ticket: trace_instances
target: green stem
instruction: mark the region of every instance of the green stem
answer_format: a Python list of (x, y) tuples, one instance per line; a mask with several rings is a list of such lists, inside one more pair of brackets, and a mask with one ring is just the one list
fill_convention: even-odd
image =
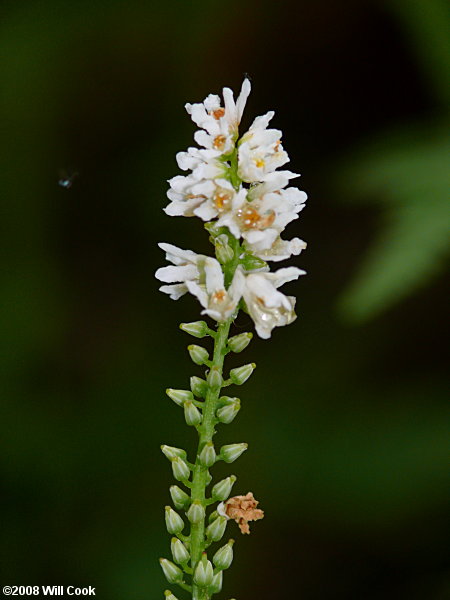
[[(200, 501), (205, 508), (211, 503), (206, 500), (205, 491), (209, 474), (208, 468), (201, 465), (198, 457), (205, 444), (212, 441), (215, 431), (216, 419), (215, 415), (218, 405), (221, 387), (213, 387), (209, 386), (203, 407), (203, 416), (202, 423), (198, 426), (199, 440), (196, 460), (193, 470), (191, 493), (191, 501)], [(224, 358), (228, 351), (227, 346), (228, 334), (235, 315), (218, 325), (214, 338), (214, 346), (213, 357), (210, 367), (218, 372), (223, 380), (223, 370)], [(191, 525), (190, 540), (191, 566), (194, 571), (200, 559), (202, 554), (206, 547), (205, 534), (205, 519), (197, 523)], [(234, 252), (233, 259), (223, 266), (225, 283), (228, 288), (238, 264), (241, 250), (239, 241), (229, 234), (229, 242)], [(206, 588), (200, 588), (193, 583), (193, 600), (209, 600), (210, 596)]]
[(230, 180), (232, 184), (236, 191), (239, 190), (240, 186), (242, 182), (238, 174), (238, 152), (236, 147), (230, 157)]
[[(215, 414), (217, 407), (217, 403), (220, 393), (221, 387), (213, 388), (209, 387), (206, 397), (203, 409), (203, 419), (201, 424), (198, 428), (199, 436), (199, 441), (196, 462), (194, 468), (191, 495), (192, 501), (200, 501), (206, 508), (205, 494), (205, 490), (207, 483), (208, 473), (208, 469), (200, 464), (198, 456), (206, 443), (211, 442), (215, 432)], [(224, 358), (227, 352), (227, 342), (229, 330), (233, 319), (230, 319), (218, 325), (217, 332), (215, 339), (212, 366), (222, 375)], [(204, 531), (205, 533), (205, 521), (203, 520), (198, 523), (191, 525), (191, 533), (190, 537), (191, 549), (191, 565), (194, 570), (200, 558), (205, 546)], [(209, 596), (206, 589), (198, 588), (194, 585), (194, 593), (193, 598), (201, 600), (208, 600)]]

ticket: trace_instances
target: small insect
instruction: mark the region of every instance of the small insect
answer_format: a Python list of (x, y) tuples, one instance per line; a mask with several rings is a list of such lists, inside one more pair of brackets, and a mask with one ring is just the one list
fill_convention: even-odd
[(72, 186), (75, 180), (79, 175), (79, 173), (75, 171), (69, 170), (61, 170), (60, 175), (60, 177), (58, 181), (58, 185), (63, 188), (66, 189), (70, 189)]

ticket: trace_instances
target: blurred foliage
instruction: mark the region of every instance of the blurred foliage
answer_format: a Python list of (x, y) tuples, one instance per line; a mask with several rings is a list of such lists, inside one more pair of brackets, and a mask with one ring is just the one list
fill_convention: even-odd
[(341, 312), (349, 319), (358, 320), (372, 317), (427, 283), (443, 268), (450, 243), (450, 213), (449, 206), (450, 172), (448, 161), (450, 154), (450, 121), (448, 114), (450, 95), (450, 13), (449, 4), (442, 0), (432, 0), (425, 5), (419, 0), (395, 0), (391, 7), (409, 32), (425, 78), (429, 79), (429, 91), (442, 114), (434, 124), (429, 119), (423, 124), (412, 123), (402, 126), (403, 132), (386, 131), (370, 144), (362, 145), (356, 153), (346, 159), (346, 165), (339, 177), (341, 188), (347, 190), (351, 198), (380, 205), (384, 225), (358, 269), (357, 276), (344, 293), (340, 303)]
[(361, 319), (373, 316), (427, 283), (444, 269), (449, 248), (450, 236), (450, 212), (449, 208), (450, 172), (446, 158), (450, 155), (450, 137), (446, 125), (439, 124), (433, 137), (428, 129), (425, 138), (421, 129), (410, 125), (406, 133), (395, 135), (388, 133), (370, 146), (365, 146), (355, 155), (351, 157), (351, 174), (348, 168), (342, 172), (341, 187), (347, 186), (351, 176), (349, 197), (361, 201), (379, 203), (384, 223), (379, 235), (372, 244), (365, 259), (358, 267), (359, 273), (341, 300), (341, 308), (348, 319)]

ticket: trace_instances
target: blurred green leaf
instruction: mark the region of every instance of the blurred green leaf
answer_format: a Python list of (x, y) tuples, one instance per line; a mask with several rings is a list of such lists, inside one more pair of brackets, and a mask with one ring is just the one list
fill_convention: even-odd
[(387, 308), (430, 281), (442, 268), (448, 245), (450, 226), (450, 212), (448, 206), (448, 192), (450, 185), (450, 175), (446, 162), (450, 149), (450, 137), (439, 134), (430, 138), (430, 134), (411, 135), (411, 131), (406, 134), (386, 137), (382, 142), (376, 142), (359, 153), (359, 159), (350, 160), (351, 168), (343, 169), (347, 188), (351, 180), (351, 195), (361, 201), (384, 204), (384, 225), (363, 261), (354, 279), (341, 297), (339, 305), (342, 313), (348, 318), (359, 320), (367, 319)]
[(407, 38), (412, 49), (417, 56), (418, 62), (421, 66), (423, 75), (429, 82), (429, 90), (434, 92), (434, 98), (446, 108), (450, 99), (450, 88), (448, 80), (448, 75), (450, 71), (450, 38), (448, 34), (450, 22), (450, 4), (444, 0), (429, 0), (425, 3), (421, 0), (390, 0), (387, 4), (388, 10), (392, 11), (400, 21), (407, 34)]

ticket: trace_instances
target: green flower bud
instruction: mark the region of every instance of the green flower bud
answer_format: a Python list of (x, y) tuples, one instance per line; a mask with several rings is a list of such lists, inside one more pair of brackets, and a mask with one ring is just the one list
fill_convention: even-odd
[(230, 539), (228, 543), (220, 548), (215, 554), (213, 558), (214, 565), (219, 569), (224, 570), (229, 568), (233, 560), (233, 548), (234, 540)]
[(170, 561), (163, 558), (159, 561), (165, 576), (169, 583), (176, 583), (182, 581), (183, 577), (183, 573), (175, 564)]
[(245, 349), (248, 345), (253, 336), (253, 334), (249, 332), (244, 333), (231, 337), (228, 341), (228, 347), (235, 353), (239, 353)]
[(241, 407), (240, 400), (236, 398), (234, 402), (229, 404), (222, 407), (217, 410), (216, 415), (220, 422), (227, 424), (230, 424), (234, 419), (238, 413)]
[(184, 527), (184, 523), (181, 517), (171, 507), (167, 506), (165, 508), (165, 521), (167, 530), (171, 534), (177, 534), (181, 532)]
[(216, 454), (213, 442), (207, 442), (204, 446), (202, 450), (199, 455), (199, 460), (201, 465), (207, 467), (211, 467), (215, 463), (216, 459)]
[(208, 351), (204, 348), (200, 346), (196, 345), (189, 345), (188, 350), (191, 358), (193, 362), (199, 365), (202, 365), (209, 362), (209, 355)]
[(208, 520), (208, 524), (212, 523), (219, 515), (218, 515), (217, 511), (214, 511), (209, 515)]
[(211, 221), (204, 224), (204, 229), (210, 233), (212, 237), (213, 236), (216, 237), (219, 233), (219, 229), (217, 226), (216, 222)]
[(186, 509), (190, 505), (191, 501), (190, 497), (182, 490), (178, 486), (174, 485), (170, 487), (170, 493), (173, 503), (178, 510)]
[(206, 558), (206, 554), (204, 552), (201, 559), (198, 563), (194, 571), (193, 578), (195, 584), (201, 587), (208, 587), (212, 582), (214, 574), (213, 573), (213, 568), (211, 562)]
[(164, 592), (165, 596), (165, 600), (178, 600), (172, 593), (170, 590), (167, 590)]
[(236, 476), (232, 475), (227, 478), (222, 480), (215, 485), (212, 490), (212, 498), (216, 501), (223, 501), (227, 500), (230, 496), (232, 487), (236, 480)]
[(220, 571), (214, 575), (211, 583), (209, 587), (209, 592), (212, 594), (219, 593), (222, 589), (223, 577), (223, 573), (224, 572)]
[(194, 524), (198, 523), (204, 519), (205, 513), (205, 509), (200, 501), (196, 500), (191, 505), (189, 509), (186, 514), (190, 522)]
[(187, 390), (183, 390), (171, 389), (170, 388), (166, 390), (166, 394), (179, 406), (183, 406), (186, 401), (193, 400), (193, 393)]
[(196, 397), (205, 398), (208, 390), (208, 385), (206, 381), (196, 376), (192, 376), (190, 379), (190, 386), (193, 393)]
[(187, 464), (179, 457), (177, 457), (172, 460), (172, 469), (174, 477), (179, 481), (185, 481), (189, 479), (190, 474), (190, 470)]
[(238, 398), (234, 397), (225, 396), (221, 396), (218, 401), (218, 406), (221, 407), (231, 404), (233, 404), (236, 400), (240, 400)]
[(215, 238), (215, 250), (218, 261), (224, 264), (232, 260), (234, 256), (233, 250), (228, 243), (228, 236), (225, 234), (221, 234)]
[(196, 338), (202, 338), (208, 335), (209, 329), (206, 322), (202, 321), (194, 321), (196, 322), (184, 323), (180, 323), (180, 329)]
[(256, 363), (250, 363), (234, 369), (230, 370), (230, 378), (233, 383), (237, 385), (241, 385), (246, 382), (256, 367)]
[(263, 260), (248, 252), (246, 252), (244, 256), (240, 261), (246, 271), (252, 271), (250, 270), (260, 269), (263, 267), (267, 266), (267, 263)]
[(209, 384), (211, 388), (219, 388), (222, 384), (222, 377), (219, 371), (216, 367), (212, 367), (208, 375), (208, 384)]
[(199, 425), (202, 420), (202, 416), (199, 410), (194, 405), (191, 401), (187, 401), (184, 405), (184, 414), (187, 425), (194, 426)]
[(188, 562), (190, 558), (190, 554), (184, 545), (179, 539), (174, 537), (171, 541), (171, 550), (173, 558), (175, 562), (181, 565)]
[(237, 444), (233, 444), (227, 445), (222, 447), (220, 451), (220, 455), (223, 460), (228, 463), (232, 463), (248, 448), (248, 444), (244, 443)]
[(223, 537), (226, 527), (227, 521), (226, 517), (219, 516), (206, 528), (206, 534), (209, 539), (213, 541), (219, 541)]
[(187, 455), (185, 450), (165, 445), (161, 445), (161, 449), (164, 455), (170, 460), (171, 460), (176, 457), (179, 457), (185, 460)]

